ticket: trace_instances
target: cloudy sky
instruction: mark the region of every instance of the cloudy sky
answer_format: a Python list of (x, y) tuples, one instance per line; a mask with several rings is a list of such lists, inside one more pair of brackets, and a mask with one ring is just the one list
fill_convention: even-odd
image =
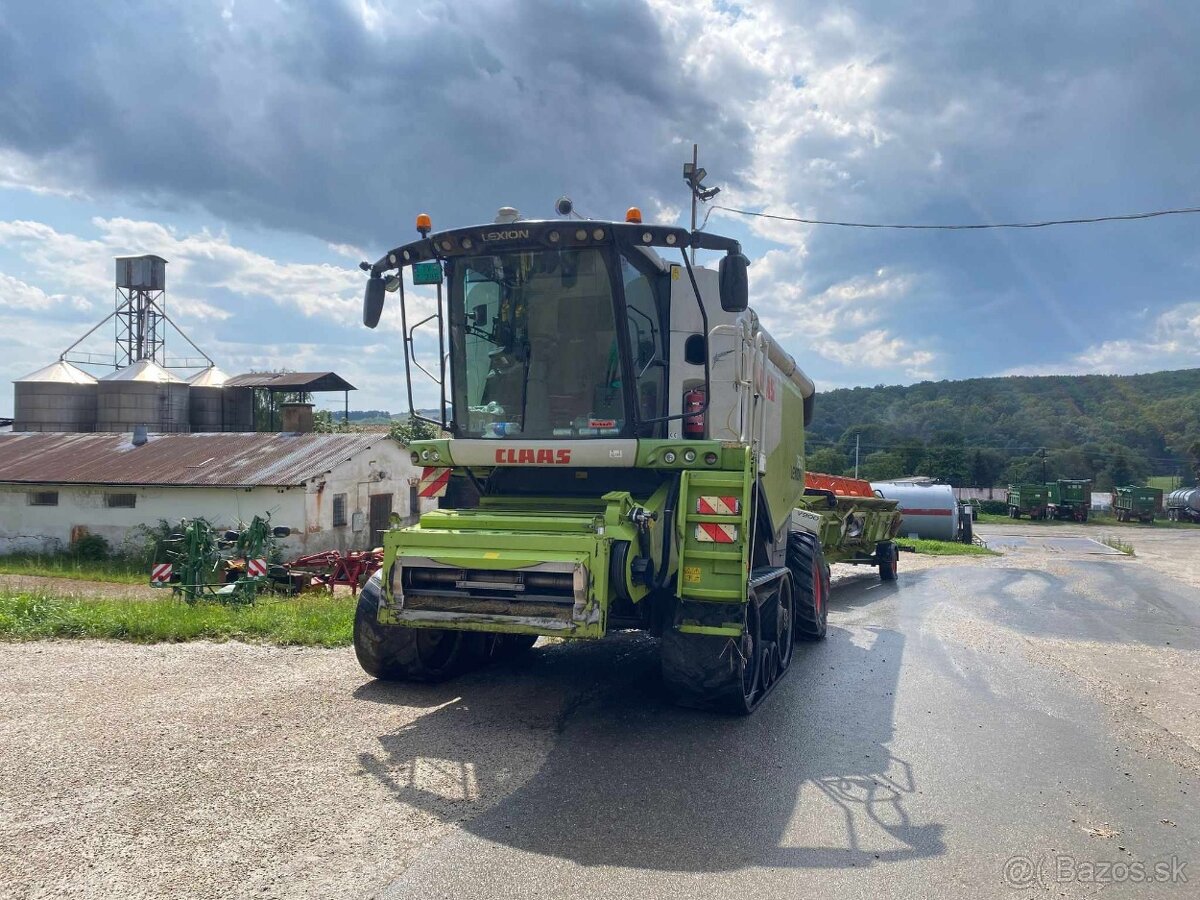
[[(168, 258), (169, 312), (224, 369), (336, 369), (360, 387), (352, 406), (402, 410), (404, 390), (394, 315), (373, 333), (358, 324), (362, 279), (354, 264), (414, 237), (413, 216), (426, 210), (440, 228), (489, 221), (501, 204), (546, 218), (563, 192), (589, 217), (618, 218), (634, 203), (657, 221), (684, 223), (688, 195), (679, 174), (694, 141), (725, 205), (783, 215), (874, 222), (1005, 222), (1200, 206), (1200, 67), (1192, 39), (1200, 32), (1200, 4), (1096, 1), (1083, 4), (921, 0), (830, 3), (661, 0), (458, 2), (387, 0), (0, 1), (0, 380), (11, 380), (44, 365), (113, 307), (112, 256), (152, 252)], [(822, 387), (1043, 372), (1138, 372), (1200, 365), (1200, 216), (1027, 231), (911, 232), (799, 226), (712, 210), (708, 228), (742, 239), (751, 258), (752, 303)], [(11, 414), (11, 392), (3, 390), (0, 415)], [(87, 348), (112, 352), (103, 336)]]

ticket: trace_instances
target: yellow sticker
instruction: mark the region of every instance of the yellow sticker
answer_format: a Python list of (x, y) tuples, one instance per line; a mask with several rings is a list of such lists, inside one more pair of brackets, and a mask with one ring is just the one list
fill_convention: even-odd
[(674, 264), (671, 268), (671, 276), (672, 280), (679, 280), (681, 276), (681, 268)]
[(498, 559), (500, 555), (499, 552), (491, 551), (484, 553), (484, 559)]
[(688, 583), (699, 583), (701, 580), (701, 571), (700, 567), (685, 566), (683, 571), (684, 577), (684, 581)]

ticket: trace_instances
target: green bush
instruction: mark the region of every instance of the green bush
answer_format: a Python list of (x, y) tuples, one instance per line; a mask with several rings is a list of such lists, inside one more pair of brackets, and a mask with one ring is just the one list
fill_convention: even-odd
[(109, 543), (106, 539), (99, 535), (87, 533), (80, 536), (71, 544), (71, 554), (78, 559), (88, 561), (101, 561), (109, 558), (111, 551)]
[(979, 504), (979, 508), (982, 513), (992, 515), (1006, 515), (1008, 512), (1008, 506), (1005, 501), (997, 500), (982, 500)]

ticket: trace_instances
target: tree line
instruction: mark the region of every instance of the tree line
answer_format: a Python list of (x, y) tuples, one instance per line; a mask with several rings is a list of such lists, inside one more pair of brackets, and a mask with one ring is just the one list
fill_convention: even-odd
[(1050, 376), (990, 378), (834, 390), (818, 395), (815, 418), (807, 433), (807, 469), (841, 474), (853, 472), (855, 441), (859, 443), (859, 477), (881, 480), (909, 475), (928, 475), (957, 486), (990, 487), (1010, 483), (1071, 478), (1091, 478), (1099, 491), (1142, 481), (1153, 475), (1177, 475), (1184, 484), (1194, 483), (1200, 471), (1200, 368), (1131, 376)]

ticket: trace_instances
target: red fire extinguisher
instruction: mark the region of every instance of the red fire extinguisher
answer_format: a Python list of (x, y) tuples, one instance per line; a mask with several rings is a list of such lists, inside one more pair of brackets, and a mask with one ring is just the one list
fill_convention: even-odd
[(683, 420), (683, 434), (685, 438), (703, 439), (705, 435), (705, 420), (706, 392), (704, 388), (696, 387), (685, 392), (683, 398), (683, 409), (685, 416)]

